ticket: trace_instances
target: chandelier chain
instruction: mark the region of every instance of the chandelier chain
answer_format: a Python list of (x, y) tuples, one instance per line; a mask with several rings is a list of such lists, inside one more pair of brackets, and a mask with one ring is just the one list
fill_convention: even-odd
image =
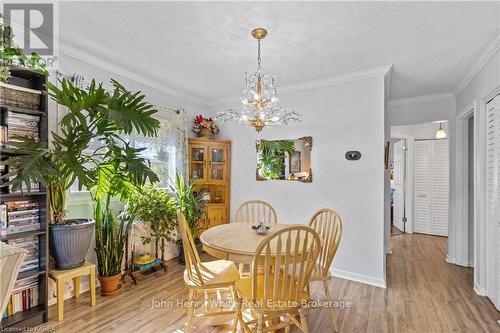
[(260, 73), (261, 69), (261, 42), (259, 38), (258, 40), (258, 70)]

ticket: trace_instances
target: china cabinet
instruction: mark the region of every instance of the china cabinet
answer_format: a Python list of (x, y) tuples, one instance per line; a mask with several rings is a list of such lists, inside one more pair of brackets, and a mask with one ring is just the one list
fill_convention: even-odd
[(230, 181), (231, 151), (231, 142), (228, 140), (216, 140), (201, 138), (190, 138), (188, 147), (189, 165), (189, 180), (195, 180), (196, 191), (200, 193), (206, 202), (207, 214), (207, 219), (202, 224), (202, 229), (206, 229), (220, 224), (229, 223), (230, 215)]

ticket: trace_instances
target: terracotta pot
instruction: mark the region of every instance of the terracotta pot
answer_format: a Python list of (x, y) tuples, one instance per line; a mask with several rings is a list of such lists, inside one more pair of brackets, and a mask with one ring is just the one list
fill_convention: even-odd
[(210, 129), (204, 128), (202, 128), (198, 133), (198, 137), (211, 138), (213, 134), (213, 133)]
[(115, 275), (114, 276), (106, 277), (99, 276), (98, 280), (99, 278), (101, 289), (101, 294), (104, 296), (110, 296), (116, 294), (119, 290), (120, 292), (121, 287), (120, 283), (121, 273)]

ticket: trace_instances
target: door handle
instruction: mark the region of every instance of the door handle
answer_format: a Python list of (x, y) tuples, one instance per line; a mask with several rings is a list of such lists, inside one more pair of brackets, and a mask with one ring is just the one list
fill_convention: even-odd
[(421, 194), (417, 196), (420, 198), (425, 198), (428, 196), (425, 194)]

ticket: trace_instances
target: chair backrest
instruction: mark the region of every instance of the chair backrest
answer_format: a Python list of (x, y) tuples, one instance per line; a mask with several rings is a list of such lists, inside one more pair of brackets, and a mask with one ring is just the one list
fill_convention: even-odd
[[(321, 241), (319, 235), (310, 227), (297, 225), (283, 229), (266, 237), (259, 245), (256, 250), (252, 265), (252, 302), (263, 302), (262, 306), (271, 307), (267, 304), (284, 304), (279, 301), (289, 302), (300, 301), (302, 295), (308, 282), (321, 248)], [(258, 276), (259, 271), (263, 271), (263, 275)], [(257, 296), (260, 290), (263, 296)]]
[(275, 211), (273, 207), (268, 203), (264, 201), (258, 200), (250, 200), (243, 203), (237, 208), (234, 221), (237, 223), (246, 223), (254, 225), (260, 224), (261, 222), (265, 225), (269, 226), (277, 222), (277, 216)]
[(185, 260), (185, 264), (189, 279), (197, 284), (204, 285), (202, 274), (199, 267), (201, 262), (199, 255), (195, 246), (194, 240), (191, 232), (189, 228), (184, 215), (181, 211), (177, 211), (177, 216), (180, 229), (182, 242)]
[(320, 235), (322, 242), (322, 246), (319, 257), (318, 262), (322, 269), (322, 274), (326, 276), (330, 267), (339, 245), (342, 233), (342, 220), (339, 214), (331, 209), (325, 208), (319, 210), (314, 213), (310, 221), (309, 226), (315, 230)]

